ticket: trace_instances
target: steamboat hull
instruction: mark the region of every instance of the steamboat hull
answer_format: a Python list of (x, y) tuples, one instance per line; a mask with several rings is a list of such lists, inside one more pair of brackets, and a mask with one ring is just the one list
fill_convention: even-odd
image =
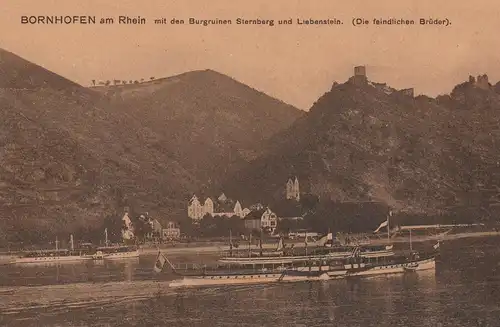
[(397, 264), (390, 264), (373, 266), (369, 266), (361, 264), (354, 264), (346, 265), (342, 268), (337, 268), (333, 269), (327, 266), (307, 267), (302, 267), (291, 270), (286, 270), (282, 272), (254, 273), (239, 274), (235, 273), (227, 274), (208, 274), (188, 276), (184, 275), (182, 279), (173, 281), (168, 285), (173, 288), (186, 287), (213, 286), (255, 284), (263, 284), (285, 282), (318, 281), (323, 280), (344, 279), (342, 278), (407, 273), (435, 269), (435, 258), (429, 258), (427, 259)]
[(354, 265), (346, 265), (348, 266), (346, 277), (352, 277), (369, 276), (385, 274), (398, 274), (402, 273), (422, 271), (435, 269), (435, 258), (431, 258), (422, 260), (405, 263), (380, 265), (380, 266), (367, 267), (363, 267), (360, 265), (352, 264)]
[(298, 282), (318, 280), (324, 280), (333, 279), (324, 273), (318, 274), (303, 274), (295, 272), (287, 274), (279, 273), (261, 273), (238, 275), (216, 275), (194, 276), (186, 276), (182, 279), (172, 281), (168, 286), (173, 288), (186, 287), (215, 286), (234, 285), (259, 284), (281, 283), (286, 282)]
[[(219, 259), (219, 263), (241, 265), (272, 265), (289, 264), (314, 260), (324, 260), (345, 259), (352, 256), (352, 251), (350, 252), (339, 252), (322, 255), (296, 256), (273, 256), (251, 257), (226, 257)], [(388, 256), (393, 256), (395, 252), (389, 251), (378, 251), (363, 253), (359, 256), (366, 258)]]
[(125, 252), (112, 253), (104, 254), (102, 257), (102, 259), (107, 260), (120, 260), (127, 259), (138, 258), (140, 255), (138, 250), (135, 251)]
[(13, 264), (24, 264), (41, 263), (64, 262), (71, 263), (84, 261), (88, 260), (92, 260), (91, 259), (84, 256), (52, 256), (50, 257), (25, 257), (13, 259), (11, 262)]

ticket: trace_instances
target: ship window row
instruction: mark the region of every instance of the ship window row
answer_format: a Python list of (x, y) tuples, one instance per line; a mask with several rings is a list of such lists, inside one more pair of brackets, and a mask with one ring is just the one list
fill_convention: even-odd
[(404, 265), (398, 264), (400, 265), (381, 266), (375, 267), (375, 269), (381, 269), (396, 268), (400, 268), (406, 266)]
[[(224, 277), (222, 276), (211, 276), (210, 279), (221, 279)], [(250, 278), (254, 278), (255, 276), (253, 275), (248, 276)], [(226, 276), (225, 280), (226, 279), (232, 278), (230, 276)], [(234, 276), (234, 279), (238, 279), (239, 277), (240, 276)], [(242, 276), (240, 277), (242, 278), (247, 278), (247, 276)], [(270, 277), (267, 275), (265, 275), (265, 277)]]

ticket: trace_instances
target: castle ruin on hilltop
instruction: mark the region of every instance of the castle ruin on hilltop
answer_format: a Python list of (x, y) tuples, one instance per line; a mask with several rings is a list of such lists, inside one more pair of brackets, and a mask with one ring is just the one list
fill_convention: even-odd
[(469, 83), (474, 86), (481, 89), (488, 90), (492, 87), (491, 86), (489, 82), (488, 78), (489, 77), (485, 74), (481, 75), (478, 75), (476, 80), (475, 76), (469, 75)]
[[(398, 90), (390, 87), (385, 83), (378, 83), (370, 82), (367, 77), (367, 71), (366, 66), (354, 66), (354, 72), (353, 76), (348, 81), (358, 86), (365, 85), (370, 85), (387, 94), (397, 94), (412, 98), (414, 97), (414, 88), (409, 88)], [(334, 83), (332, 89), (339, 84)]]
[(364, 66), (355, 66), (354, 69), (354, 74), (351, 78), (351, 80), (354, 84), (358, 85), (362, 85), (368, 83), (368, 81), (366, 73), (366, 67)]

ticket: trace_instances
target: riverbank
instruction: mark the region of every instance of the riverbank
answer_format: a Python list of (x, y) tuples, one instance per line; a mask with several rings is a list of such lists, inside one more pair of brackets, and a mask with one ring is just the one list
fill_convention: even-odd
[[(171, 246), (161, 245), (155, 248), (151, 247), (151, 248), (142, 247), (140, 250), (142, 254), (147, 255), (156, 254), (159, 248), (167, 254), (177, 255), (178, 254), (204, 254), (219, 253), (225, 251), (229, 251), (229, 246), (224, 244), (207, 246), (199, 246), (187, 247), (180, 244), (176, 246)], [(490, 231), (485, 231), (483, 232), (467, 232), (454, 234), (419, 236), (413, 236), (411, 241), (414, 243), (420, 242), (437, 241), (444, 241), (467, 238), (491, 237), (500, 236), (500, 232)], [(410, 239), (409, 236), (391, 238), (391, 243), (409, 243)], [(293, 244), (294, 248), (303, 248), (305, 245), (303, 241), (288, 241), (286, 246), (289, 247)], [(371, 240), (371, 244), (378, 245), (387, 244), (387, 239), (382, 238)], [(263, 249), (275, 249), (278, 243), (264, 243), (262, 246)], [(252, 244), (249, 249), (258, 250), (259, 248), (258, 244)], [(249, 245), (241, 244), (239, 249), (248, 249)]]
[[(151, 247), (141, 246), (140, 251), (141, 255), (153, 255), (157, 253), (159, 249), (168, 255), (184, 255), (218, 254), (225, 251), (229, 251), (229, 245), (222, 243), (210, 243), (204, 246), (202, 242), (194, 244), (179, 243), (174, 246), (170, 245), (159, 245), (159, 247)], [(412, 243), (435, 241), (446, 241), (467, 238), (494, 237), (500, 237), (500, 232), (492, 231), (484, 231), (480, 232), (467, 232), (452, 234), (438, 235), (412, 236)], [(0, 265), (8, 264), (16, 255), (16, 253), (2, 253), (0, 256)], [(410, 236), (401, 236), (390, 239), (392, 243), (410, 243)], [(292, 246), (295, 248), (302, 248), (305, 246), (303, 241), (289, 241), (285, 241), (287, 248)], [(371, 244), (378, 245), (387, 244), (387, 238), (371, 239)], [(263, 243), (262, 248), (267, 250), (271, 250), (277, 248), (277, 242), (269, 243)], [(239, 249), (246, 250), (249, 248), (248, 244), (241, 243)], [(259, 250), (258, 244), (252, 244), (250, 248), (253, 250)]]
[[(484, 231), (482, 232), (467, 232), (452, 234), (439, 235), (413, 236), (411, 240), (413, 242), (439, 241), (456, 240), (454, 239), (470, 238), (491, 237), (500, 236), (500, 232), (492, 231)], [(392, 243), (410, 243), (410, 236), (405, 236), (403, 237), (396, 237), (391, 239)], [(372, 244), (386, 244), (388, 240), (384, 239), (380, 239), (372, 241)]]

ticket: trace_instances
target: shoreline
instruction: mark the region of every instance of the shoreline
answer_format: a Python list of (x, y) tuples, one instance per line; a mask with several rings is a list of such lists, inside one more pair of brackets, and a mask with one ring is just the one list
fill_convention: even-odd
[[(182, 247), (162, 246), (155, 248), (142, 247), (140, 250), (141, 254), (148, 255), (157, 254), (159, 250), (163, 250), (167, 254), (206, 254), (219, 253), (225, 251), (229, 251), (229, 245), (212, 245), (210, 246)], [(487, 237), (500, 236), (500, 232), (491, 231), (489, 232), (467, 232), (454, 234), (422, 236), (412, 236), (412, 243), (432, 241), (446, 241), (467, 238), (472, 238)], [(396, 237), (390, 240), (393, 243), (409, 243), (410, 239), (408, 235), (403, 237)], [(257, 250), (260, 248), (255, 243), (250, 246), (241, 246), (237, 249), (232, 249), (236, 251), (241, 250)], [(276, 243), (266, 243), (262, 244), (262, 249), (275, 249), (277, 245), (277, 241)], [(387, 239), (378, 239), (376, 240), (371, 240), (370, 244), (377, 245), (387, 244)], [(294, 243), (294, 248), (304, 248), (304, 242), (284, 242), (289, 246)]]
[[(191, 247), (185, 245), (187, 244), (180, 244), (176, 246), (162, 245), (158, 247), (140, 247), (139, 251), (141, 255), (154, 255), (158, 253), (158, 250), (163, 251), (168, 255), (180, 255), (187, 254), (191, 255), (212, 254), (218, 254), (225, 251), (229, 251), (229, 245), (223, 244), (201, 245), (201, 242)], [(416, 236), (412, 236), (412, 243), (426, 242), (431, 241), (446, 241), (467, 238), (475, 238), (500, 236), (500, 232), (492, 231), (486, 232), (466, 232), (454, 234), (440, 235)], [(11, 253), (0, 253), (0, 265), (8, 264), (10, 260), (16, 256), (15, 252)], [(241, 243), (239, 248), (234, 248), (235, 251), (254, 250), (259, 250), (259, 246), (255, 244), (249, 246)], [(409, 236), (391, 238), (391, 243), (409, 243), (410, 239)], [(295, 248), (304, 248), (304, 241), (284, 242), (290, 247), (293, 243)], [(276, 249), (278, 241), (274, 243), (266, 243), (262, 244), (262, 248), (267, 250)], [(379, 239), (371, 240), (370, 244), (377, 245), (387, 244), (387, 239)], [(313, 246), (312, 241), (310, 246)], [(211, 244), (207, 242), (206, 244)]]

